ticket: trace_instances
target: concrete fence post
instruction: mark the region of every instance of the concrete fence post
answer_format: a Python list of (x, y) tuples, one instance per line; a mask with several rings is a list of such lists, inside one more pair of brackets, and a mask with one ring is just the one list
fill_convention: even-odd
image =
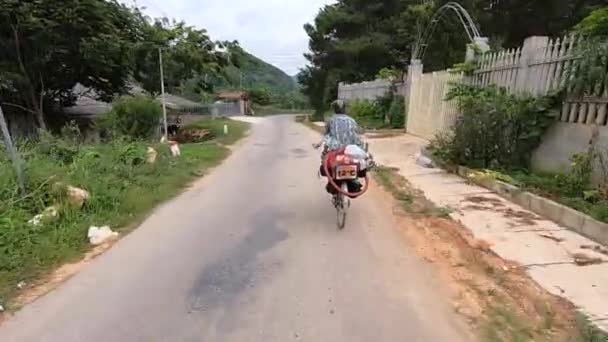
[(416, 109), (415, 102), (414, 104), (416, 98), (415, 94), (418, 85), (418, 81), (422, 75), (423, 71), (423, 66), (421, 60), (412, 60), (410, 66), (409, 64), (405, 82), (404, 90), (405, 106), (407, 115), (406, 120), (406, 131), (409, 131), (412, 124), (412, 120), (414, 120), (414, 112)]
[(549, 37), (543, 36), (533, 36), (525, 39), (522, 49), (521, 57), (519, 63), (517, 77), (515, 84), (515, 92), (521, 94), (531, 93), (536, 80), (534, 78), (539, 76), (532, 72), (534, 68), (532, 64), (538, 58), (542, 48), (547, 45), (549, 41)]

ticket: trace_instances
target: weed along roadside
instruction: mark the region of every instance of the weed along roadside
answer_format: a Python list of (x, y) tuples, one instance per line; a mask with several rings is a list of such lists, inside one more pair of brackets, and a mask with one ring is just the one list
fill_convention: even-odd
[[(229, 146), (235, 143), (245, 135), (250, 125), (246, 123), (223, 119), (206, 119), (192, 124), (188, 127), (210, 132), (202, 142), (180, 144), (181, 155), (177, 157), (172, 156), (168, 145), (148, 142), (141, 139), (129, 139), (117, 138), (100, 144), (89, 144), (81, 143), (76, 129), (70, 133), (66, 130), (59, 137), (44, 133), (37, 144), (24, 143), (19, 146), (24, 160), (27, 179), (27, 194), (20, 197), (10, 162), (4, 150), (0, 151), (0, 303), (8, 312), (22, 304), (18, 299), (20, 295), (44, 283), (51, 271), (64, 264), (80, 260), (84, 254), (92, 250), (86, 235), (90, 226), (108, 226), (121, 236), (132, 230), (160, 203), (178, 194), (193, 181), (206, 173), (230, 154)], [(70, 205), (70, 199), (60, 185), (72, 186), (87, 191), (88, 197), (81, 206)], [(56, 207), (56, 213), (35, 224), (29, 220), (51, 206)], [(223, 134), (224, 125), (228, 126), (228, 134)]]

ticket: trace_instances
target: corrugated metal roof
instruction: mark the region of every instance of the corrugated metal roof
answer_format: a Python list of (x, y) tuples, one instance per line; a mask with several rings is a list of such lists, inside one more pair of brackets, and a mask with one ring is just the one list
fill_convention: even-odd
[[(67, 114), (71, 116), (95, 116), (103, 114), (107, 112), (111, 109), (111, 103), (109, 103), (97, 100), (95, 91), (86, 88), (79, 84), (75, 86), (74, 91), (76, 94), (80, 94), (77, 99), (75, 105), (64, 109)], [(196, 109), (204, 107), (204, 105), (172, 94), (165, 94), (165, 99), (167, 108), (175, 110)], [(135, 95), (143, 94), (144, 90), (140, 87), (132, 84), (130, 94)], [(162, 96), (158, 96), (157, 99), (162, 102)]]

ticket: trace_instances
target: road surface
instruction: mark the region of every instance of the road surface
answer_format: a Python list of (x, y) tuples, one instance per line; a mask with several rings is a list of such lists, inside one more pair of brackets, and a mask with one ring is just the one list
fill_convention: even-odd
[(181, 196), (161, 207), (137, 229), (59, 288), (29, 305), (0, 327), (0, 341), (59, 341), (214, 341), (263, 342), (310, 341), (314, 342), (397, 341), (469, 341), (468, 335), (451, 308), (430, 266), (419, 260), (403, 241), (394, 227), (392, 212), (384, 194), (374, 189), (353, 204), (345, 231), (336, 231), (335, 212), (315, 172), (320, 158), (310, 145), (320, 139), (316, 133), (293, 121), (292, 117), (282, 116), (266, 119), (254, 126), (251, 134), (227, 161)]

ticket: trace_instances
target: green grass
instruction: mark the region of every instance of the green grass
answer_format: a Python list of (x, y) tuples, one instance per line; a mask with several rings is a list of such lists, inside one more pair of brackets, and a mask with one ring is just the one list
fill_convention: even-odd
[[(189, 183), (220, 163), (229, 153), (229, 149), (217, 143), (187, 144), (181, 146), (182, 155), (178, 158), (171, 157), (166, 145), (154, 145), (158, 152), (158, 158), (155, 164), (144, 164), (146, 149), (151, 145), (145, 142), (126, 142), (118, 141), (107, 144), (70, 146), (71, 150), (66, 150), (58, 138), (51, 149), (46, 149), (39, 145), (22, 148), (27, 178), (27, 196), (23, 197), (18, 193), (11, 164), (8, 160), (4, 151), (0, 150), (0, 304), (10, 307), (11, 300), (18, 292), (16, 284), (20, 282), (34, 283), (53, 269), (67, 262), (78, 260), (90, 247), (86, 235), (90, 225), (108, 225), (113, 229), (124, 234), (140, 222), (160, 203), (180, 193)], [(91, 193), (91, 198), (82, 209), (71, 208), (53, 185), (58, 182), (84, 188)], [(57, 203), (61, 205), (60, 216), (52, 222), (36, 227), (26, 222), (46, 207)], [(229, 136), (218, 139), (224, 144), (233, 143), (245, 134), (247, 124), (230, 122), (231, 132)], [(212, 123), (215, 128), (219, 121)]]
[[(215, 141), (223, 145), (231, 145), (244, 136), (249, 127), (248, 123), (227, 119), (229, 118), (219, 118), (215, 119), (207, 118), (187, 125), (186, 128), (190, 128), (209, 129), (215, 137)], [(224, 135), (224, 125), (228, 125), (228, 134)]]
[[(591, 187), (587, 189), (570, 186), (566, 175), (561, 174), (522, 172), (510, 172), (504, 176), (496, 177), (501, 180), (512, 184), (534, 193), (548, 198), (582, 212), (600, 221), (608, 223), (608, 200), (602, 199), (585, 199), (585, 191), (593, 189)], [(497, 171), (492, 173), (500, 174)]]
[(497, 303), (490, 308), (486, 318), (481, 327), (481, 340), (485, 342), (505, 341), (520, 342), (528, 342), (534, 340), (534, 335), (532, 331), (532, 328), (527, 325), (526, 321), (512, 310), (503, 305)]
[(453, 210), (447, 206), (439, 207), (427, 199), (422, 192), (414, 188), (407, 179), (399, 174), (397, 169), (390, 168), (383, 166), (377, 166), (374, 170), (373, 174), (380, 185), (386, 189), (400, 205), (404, 211), (410, 214), (421, 215), (443, 218), (449, 218)]
[(578, 313), (576, 317), (576, 324), (578, 332), (578, 336), (571, 342), (608, 342), (608, 335), (599, 330), (584, 314)]
[(390, 124), (385, 123), (383, 118), (368, 117), (360, 116), (354, 116), (352, 117), (356, 120), (360, 127), (364, 129), (373, 130), (377, 130), (391, 128)]
[(295, 117), (295, 121), (302, 124), (315, 131), (321, 134), (325, 134), (325, 128), (320, 126), (315, 125), (313, 121), (310, 120), (312, 116), (304, 115), (299, 115)]

